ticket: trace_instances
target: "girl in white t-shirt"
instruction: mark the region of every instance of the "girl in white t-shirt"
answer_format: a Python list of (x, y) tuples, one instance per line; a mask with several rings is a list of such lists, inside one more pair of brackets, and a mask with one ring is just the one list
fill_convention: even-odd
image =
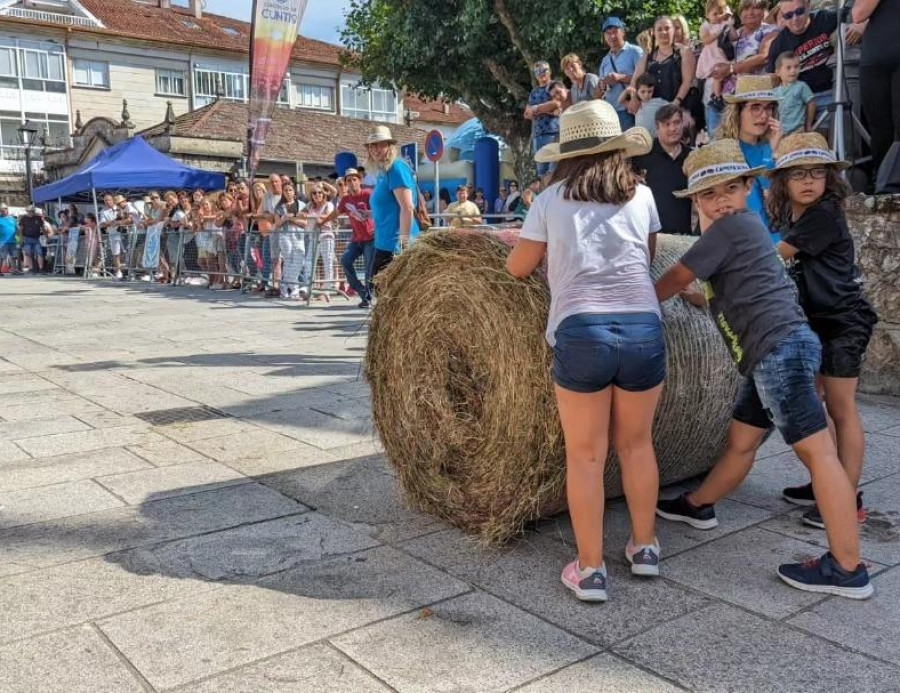
[[(309, 204), (305, 210), (308, 220), (308, 231), (318, 234), (318, 256), (322, 258), (324, 281), (326, 288), (334, 288), (335, 276), (335, 239), (334, 222), (322, 222), (334, 212), (334, 204), (328, 201), (324, 188), (317, 185), (312, 189)], [(310, 266), (316, 259), (307, 255), (308, 270), (307, 275), (315, 268)]]
[(551, 300), (546, 340), (554, 347), (553, 378), (566, 447), (568, 501), (579, 557), (563, 569), (562, 581), (580, 600), (606, 601), (607, 576), (603, 558), (604, 470), (611, 432), (621, 462), (622, 478), (633, 531), (625, 550), (633, 574), (645, 576), (659, 575), (660, 548), (655, 535), (655, 511), (659, 482), (651, 427), (666, 375), (666, 348), (658, 302), (649, 273), (660, 223), (652, 194), (634, 173), (627, 157), (649, 153), (652, 142), (646, 129), (633, 128), (622, 135), (616, 110), (604, 100), (591, 100), (569, 107), (560, 118), (560, 141), (543, 147), (535, 156), (539, 162), (558, 162), (549, 187), (537, 197), (526, 217), (519, 241), (507, 260), (508, 271), (516, 277), (528, 277), (546, 257)]

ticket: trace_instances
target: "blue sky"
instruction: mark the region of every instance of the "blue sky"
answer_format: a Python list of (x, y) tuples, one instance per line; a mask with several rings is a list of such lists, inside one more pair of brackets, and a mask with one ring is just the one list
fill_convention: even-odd
[[(349, 0), (309, 0), (301, 27), (301, 35), (334, 43), (339, 43), (339, 32), (344, 20), (344, 12), (349, 6)], [(252, 4), (252, 0), (207, 0), (207, 8), (209, 12), (233, 17), (249, 21)]]

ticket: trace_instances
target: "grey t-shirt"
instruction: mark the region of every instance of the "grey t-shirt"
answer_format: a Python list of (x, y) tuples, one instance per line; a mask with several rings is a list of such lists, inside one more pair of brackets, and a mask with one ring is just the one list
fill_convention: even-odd
[(595, 92), (600, 81), (598, 75), (591, 73), (587, 73), (584, 82), (583, 87), (581, 89), (573, 79), (570, 91), (570, 97), (573, 105), (583, 101), (591, 100), (595, 98)]
[(711, 315), (731, 352), (741, 374), (747, 377), (761, 360), (785, 337), (807, 321), (798, 302), (795, 286), (788, 277), (784, 265), (757, 213), (744, 210), (717, 220), (681, 258), (681, 262), (704, 282)]

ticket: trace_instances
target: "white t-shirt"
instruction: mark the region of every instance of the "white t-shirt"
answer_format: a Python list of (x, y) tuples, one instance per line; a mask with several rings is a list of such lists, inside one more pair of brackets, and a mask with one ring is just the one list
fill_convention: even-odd
[(578, 314), (661, 313), (649, 272), (650, 263), (649, 236), (662, 228), (652, 193), (647, 186), (639, 185), (633, 198), (623, 206), (564, 200), (562, 183), (556, 183), (540, 194), (533, 203), (525, 219), (520, 238), (547, 243), (548, 280), (551, 293), (551, 304), (546, 335), (548, 343), (554, 346), (556, 328), (567, 317)]

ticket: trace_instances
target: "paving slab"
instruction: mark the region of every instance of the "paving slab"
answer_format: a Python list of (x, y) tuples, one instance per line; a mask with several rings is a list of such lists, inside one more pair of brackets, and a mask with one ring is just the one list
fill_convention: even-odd
[(104, 475), (122, 473), (151, 468), (150, 464), (123, 448), (107, 448), (102, 450), (54, 457), (32, 458), (26, 457), (14, 462), (7, 462), (0, 465), (0, 491), (4, 492), (68, 482)]
[(8, 440), (0, 439), (0, 464), (4, 464), (8, 462), (15, 462), (21, 460), (29, 459), (30, 455), (14, 443)]
[(224, 465), (207, 460), (204, 461), (156, 468), (96, 478), (97, 482), (130, 505), (136, 505), (151, 499), (156, 500), (193, 493), (198, 493), (222, 487), (249, 482), (247, 477)]
[(683, 690), (609, 653), (603, 653), (570, 666), (518, 689), (516, 693), (570, 693), (581, 690), (589, 691), (593, 693), (677, 693)]
[[(720, 523), (716, 529), (705, 531), (695, 529), (685, 524), (672, 522), (657, 518), (656, 529), (662, 552), (663, 561), (684, 551), (764, 521), (774, 516), (772, 511), (725, 499), (715, 507)], [(631, 524), (626, 503), (622, 500), (607, 501), (604, 523), (604, 534), (605, 552), (609, 559), (625, 563), (624, 548), (631, 535)], [(563, 513), (538, 523), (536, 530), (571, 547), (576, 547), (574, 533), (568, 513)], [(684, 487), (661, 489), (660, 496), (664, 498), (675, 497)]]
[(124, 506), (124, 503), (92, 480), (82, 480), (48, 486), (0, 493), (0, 507), (4, 508), (0, 514), (0, 530), (25, 525), (96, 512)]
[(28, 373), (9, 373), (0, 378), (0, 395), (4, 396), (19, 393), (27, 393), (40, 391), (57, 390), (58, 388), (55, 384), (41, 377)]
[(306, 647), (241, 668), (233, 672), (212, 678), (204, 682), (179, 689), (180, 693), (262, 693), (297, 693), (301, 691), (320, 693), (347, 693), (351, 691), (363, 693), (390, 693), (391, 690), (345, 656), (325, 643)]
[(221, 418), (193, 422), (179, 423), (163, 426), (154, 427), (154, 431), (163, 435), (168, 438), (181, 443), (185, 443), (235, 434), (254, 430), (253, 426), (237, 418)]
[(126, 414), (132, 414), (174, 408), (193, 406), (197, 403), (189, 399), (171, 394), (155, 388), (146, 387), (138, 383), (134, 383), (122, 387), (110, 388), (99, 392), (82, 395), (91, 401), (108, 409), (113, 410)]
[(596, 648), (492, 596), (482, 593), (472, 593), (332, 639), (336, 646), (400, 693), (451, 691), (501, 692), (595, 653)]
[(792, 451), (788, 451), (757, 460), (747, 478), (729, 497), (734, 500), (782, 514), (794, 507), (782, 498), (782, 491), (785, 487), (801, 485), (809, 481), (809, 473)]
[(900, 426), (900, 398), (878, 398), (862, 395), (858, 399), (858, 406), (863, 419), (864, 429), (868, 432), (881, 432), (885, 429)]
[(55, 691), (70, 693), (142, 693), (146, 690), (92, 626), (80, 626), (75, 628), (34, 639), (11, 644), (0, 649), (0, 693), (41, 693)]
[(69, 415), (58, 415), (51, 418), (44, 417), (23, 421), (18, 421), (0, 424), (0, 439), (15, 440), (40, 436), (86, 430), (90, 429), (89, 425)]
[[(21, 403), (3, 407), (2, 418), (7, 422), (30, 421), (35, 419), (50, 418), (57, 416), (73, 415), (77, 417), (88, 412), (100, 412), (105, 411), (99, 405), (74, 395), (69, 394), (66, 398), (60, 397), (50, 401), (39, 402)], [(7, 396), (3, 396), (5, 406)]]
[(193, 575), (191, 579), (157, 570), (148, 570), (148, 561), (139, 552), (125, 552), (106, 558), (96, 558), (0, 578), (0, 601), (3, 617), (0, 621), (0, 642), (10, 642), (162, 602), (187, 598), (219, 587), (216, 583)]
[(664, 563), (665, 578), (700, 592), (770, 617), (781, 619), (822, 600), (824, 596), (791, 588), (777, 577), (776, 570), (779, 564), (789, 562), (801, 562), (821, 555), (822, 551), (813, 545), (759, 528), (750, 528), (680, 554)]
[(356, 419), (344, 419), (309, 409), (304, 411), (270, 412), (257, 415), (253, 420), (257, 425), (322, 449), (329, 449), (364, 442), (374, 437), (374, 429), (370, 418)]
[(77, 413), (76, 417), (93, 428), (103, 428), (130, 427), (149, 428), (149, 424), (132, 415), (119, 413), (102, 409), (90, 410)]
[(841, 691), (868, 691), (886, 693), (898, 690), (898, 669), (881, 663), (739, 609), (722, 604), (715, 604), (665, 624), (613, 648), (617, 654), (696, 693), (733, 693), (737, 691), (764, 691), (768, 693), (795, 693), (813, 688)]
[(287, 450), (282, 450), (274, 452), (259, 450), (253, 455), (223, 462), (225, 464), (248, 477), (259, 477), (270, 474), (334, 462), (336, 458), (331, 452), (298, 442)]
[(150, 607), (99, 622), (101, 629), (156, 688), (168, 688), (206, 677), (410, 610), (463, 593), (468, 586), (386, 546), (309, 564), (258, 581), (253, 585), (228, 586), (192, 599)]
[(145, 503), (138, 507), (128, 507), (4, 530), (0, 530), (0, 560), (43, 567), (75, 561), (121, 550), (304, 512), (306, 507), (265, 487), (251, 483)]
[(172, 440), (162, 440), (158, 442), (129, 446), (127, 450), (153, 465), (159, 467), (183, 464), (208, 460), (205, 456)]
[(605, 647), (647, 629), (647, 624), (670, 619), (702, 606), (706, 599), (669, 582), (636, 578), (619, 562), (607, 561), (610, 601), (601, 605), (587, 605), (577, 600), (560, 582), (562, 568), (576, 555), (545, 536), (531, 534), (507, 548), (496, 550), (485, 549), (455, 529), (427, 535), (400, 545), (402, 549), (545, 620), (578, 634), (588, 641)]
[(321, 465), (260, 477), (259, 482), (324, 513), (355, 525), (382, 541), (393, 543), (447, 527), (435, 518), (409, 507), (402, 498), (397, 479), (386, 472), (382, 458), (362, 458), (362, 459)]
[(302, 451), (306, 450), (307, 446), (293, 439), (271, 431), (257, 429), (253, 429), (227, 435), (192, 441), (186, 445), (190, 448), (208, 457), (221, 462), (228, 462), (285, 452)]
[(347, 525), (311, 511), (302, 515), (267, 521), (157, 545), (138, 548), (108, 557), (132, 572), (212, 581), (243, 582), (289, 570), (308, 563), (372, 548), (378, 545), (377, 541)]
[(862, 603), (840, 598), (831, 598), (809, 610), (790, 619), (788, 623), (810, 633), (852, 649), (900, 665), (900, 601), (895, 597), (900, 591), (900, 569), (895, 568), (875, 577), (872, 581), (876, 589), (876, 596)]
[(43, 436), (38, 438), (30, 438), (17, 442), (23, 449), (34, 457), (50, 457), (67, 454), (74, 454), (94, 450), (131, 445), (140, 445), (164, 440), (161, 436), (141, 427), (123, 427), (119, 428), (97, 429), (77, 432)]

